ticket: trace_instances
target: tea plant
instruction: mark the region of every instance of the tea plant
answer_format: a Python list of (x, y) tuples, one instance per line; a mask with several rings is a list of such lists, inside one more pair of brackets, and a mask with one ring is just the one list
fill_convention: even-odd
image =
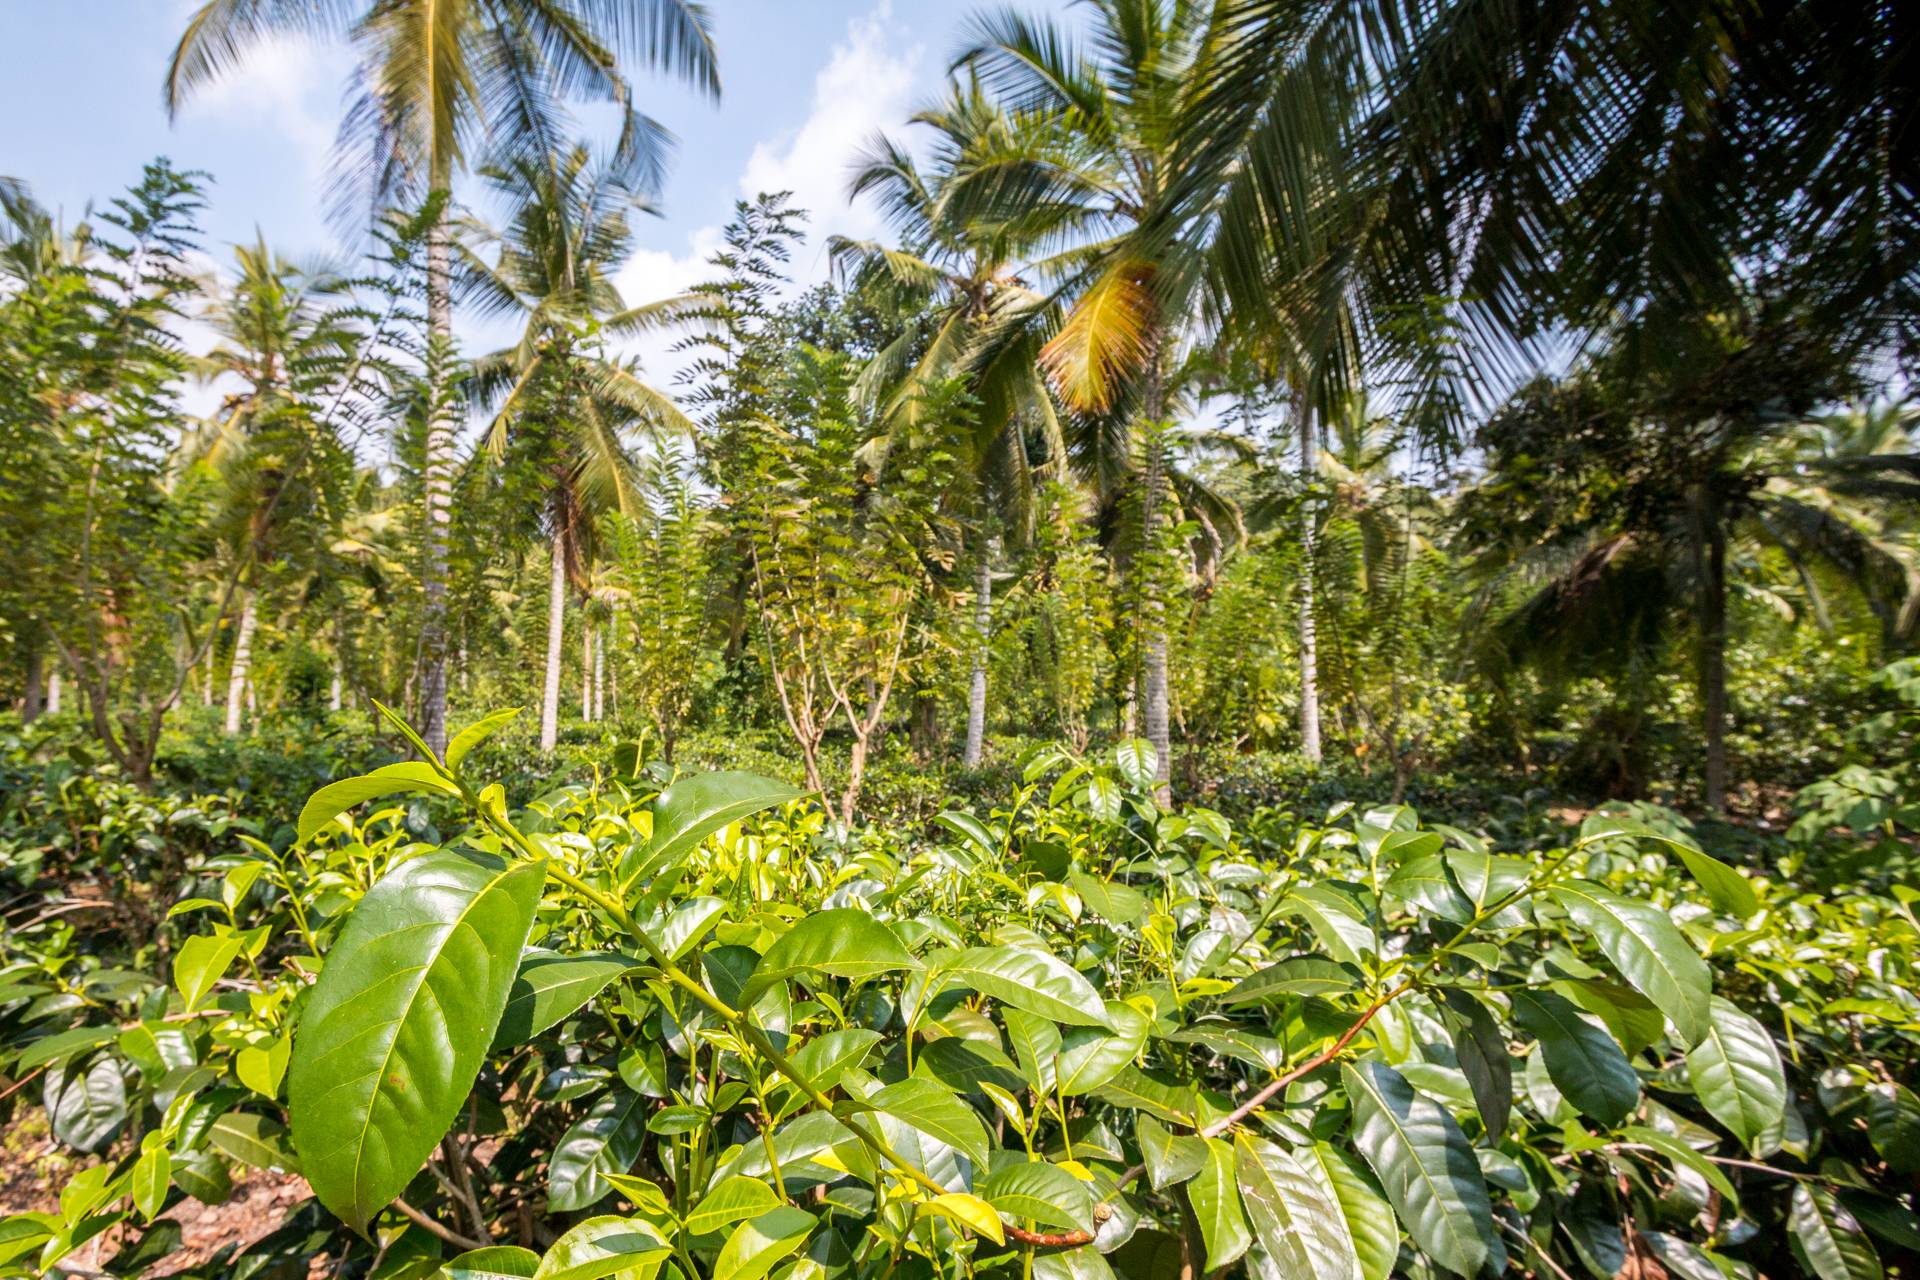
[(852, 834), (794, 788), (740, 772), (674, 777), (625, 750), (593, 778), (510, 809), (502, 789), (469, 771), (471, 752), (512, 717), (502, 712), (458, 733), (445, 751), (330, 784), (311, 797), (284, 849), (237, 832), (171, 910), (196, 928), (168, 956), (169, 985), (74, 952), (57, 927), (12, 938), (0, 990), (11, 1094), (35, 1084), (58, 1143), (102, 1158), (67, 1181), (57, 1210), (0, 1222), (0, 1275), (44, 1275), (109, 1237), (113, 1274), (140, 1275), (179, 1241), (169, 1204), (226, 1198), (237, 1166), (301, 1172), (314, 1196), (264, 1239), (221, 1257), (201, 1275), (330, 1274), (591, 1280), (601, 1277), (1168, 1277), (1225, 1272), (1300, 1278), (1523, 1274), (1873, 1277), (1920, 1251), (1911, 1195), (1920, 1154), (1920, 1103), (1913, 1091), (1915, 890), (1833, 897), (1715, 859), (1680, 829), (1596, 814), (1564, 843), (1516, 854), (1455, 826), (1422, 826), (1411, 809), (1338, 809), (1321, 825), (1266, 819), (1245, 836), (1212, 811), (1156, 808), (1152, 753), (1135, 742), (1098, 761), (1040, 748), (1002, 808), (941, 814), (932, 841), (878, 828)]

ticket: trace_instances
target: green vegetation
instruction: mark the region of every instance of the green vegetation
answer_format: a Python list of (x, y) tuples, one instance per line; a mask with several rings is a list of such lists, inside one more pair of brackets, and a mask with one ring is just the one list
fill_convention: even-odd
[[(941, 99), (850, 161), (850, 197), (878, 202), (893, 234), (831, 243), (832, 284), (793, 280), (809, 217), (781, 192), (741, 201), (702, 283), (676, 298), (625, 298), (615, 283), (665, 175), (660, 130), (634, 109), (630, 66), (720, 89), (705, 13), (682, 0), (207, 0), (172, 58), (167, 105), (231, 71), (269, 31), (345, 40), (357, 61), (338, 178), (370, 216), (362, 260), (296, 265), (260, 237), (201, 274), (206, 177), (155, 160), (124, 194), (70, 227), (0, 179), (0, 796), (0, 1160), (60, 1159), (61, 1185), (0, 1223), (0, 1275), (737, 1280), (1593, 1277), (1864, 1280), (1920, 1274), (1920, 890), (1920, 526), (1911, 386), (1920, 238), (1901, 147), (1912, 34), (1869, 3), (1505, 6), (1237, 0), (1097, 0), (1062, 26), (1008, 12), (971, 20)], [(248, 1177), (299, 1188), (286, 1215), (183, 1260), (182, 1210), (228, 1203)], [(455, 312), (509, 323), (502, 350), (462, 351)], [(578, 140), (568, 103), (610, 102), (617, 138)], [(675, 368), (641, 368), (634, 339), (671, 334)], [(223, 397), (204, 420), (184, 410), (196, 379)]]

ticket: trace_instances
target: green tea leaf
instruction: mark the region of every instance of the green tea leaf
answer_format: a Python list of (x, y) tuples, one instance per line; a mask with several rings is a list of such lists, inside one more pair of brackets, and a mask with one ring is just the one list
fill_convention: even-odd
[(448, 769), (456, 771), (469, 753), (519, 716), (523, 708), (515, 707), (494, 712), (465, 726), (452, 738), (447, 747), (444, 762)]
[(1555, 886), (1549, 893), (1592, 938), (1626, 980), (1662, 1010), (1672, 1022), (1688, 1047), (1699, 1043), (1710, 1027), (1711, 976), (1706, 964), (1663, 911), (1646, 902), (1623, 898), (1594, 883), (1575, 880)]
[(543, 886), (544, 867), (435, 851), (405, 862), (382, 878), (354, 909), (309, 996), (295, 1038), (288, 1088), (294, 1143), (305, 1173), (320, 1201), (359, 1231), (404, 1188), (446, 1131), (471, 1089), (504, 1009)]
[(574, 1013), (624, 972), (644, 967), (643, 962), (616, 952), (601, 952), (573, 955), (536, 951), (522, 957), (493, 1042), (494, 1050), (520, 1045)]
[(224, 936), (196, 935), (185, 940), (174, 957), (172, 967), (174, 983), (185, 999), (187, 1012), (196, 1011), (244, 948), (244, 940), (239, 934), (228, 934)]
[(1338, 1204), (1322, 1180), (1291, 1153), (1268, 1141), (1242, 1135), (1234, 1143), (1239, 1193), (1257, 1236), (1280, 1275), (1312, 1276), (1319, 1280), (1362, 1280), (1360, 1261)]
[(1342, 1076), (1355, 1113), (1354, 1143), (1381, 1181), (1387, 1197), (1418, 1245), (1442, 1265), (1465, 1275), (1474, 1275), (1485, 1265), (1497, 1271), (1504, 1265), (1504, 1251), (1494, 1231), (1486, 1185), (1472, 1147), (1448, 1110), (1421, 1096), (1392, 1068), (1372, 1060), (1342, 1065)]
[(1110, 1027), (1106, 1004), (1089, 982), (1065, 962), (1049, 953), (1017, 947), (1002, 946), (940, 951), (928, 958), (928, 967), (969, 988), (1037, 1016), (1068, 1025)]
[(805, 793), (786, 784), (749, 773), (736, 771), (701, 774), (678, 780), (654, 801), (652, 838), (637, 865), (623, 873), (626, 884), (645, 879), (682, 861), (709, 837), (734, 822), (801, 797)]
[(443, 1268), (450, 1280), (529, 1280), (536, 1275), (541, 1257), (531, 1250), (514, 1246), (489, 1246), (460, 1254), (444, 1264)]
[(588, 1218), (563, 1234), (545, 1254), (535, 1272), (533, 1280), (597, 1280), (634, 1268), (656, 1255), (670, 1252), (670, 1247), (653, 1226), (642, 1219), (610, 1216)]
[(417, 794), (458, 795), (458, 788), (439, 774), (431, 765), (421, 761), (406, 761), (384, 766), (368, 774), (340, 780), (321, 788), (304, 805), (297, 821), (297, 839), (306, 841), (341, 813), (365, 801), (395, 794)]
[(758, 1216), (782, 1203), (782, 1198), (766, 1183), (758, 1179), (735, 1175), (725, 1179), (712, 1189), (683, 1220), (689, 1234), (705, 1234), (742, 1220)]
[(999, 1211), (1016, 1220), (1025, 1220), (1061, 1230), (1095, 1231), (1093, 1196), (1087, 1184), (1060, 1167), (1039, 1161), (1013, 1162), (1001, 1165), (978, 1184), (977, 1191)]
[(814, 1216), (800, 1209), (784, 1206), (772, 1209), (740, 1225), (729, 1238), (714, 1265), (713, 1280), (758, 1280), (784, 1259), (800, 1249), (815, 1226)]
[(921, 965), (888, 926), (860, 908), (840, 908), (811, 913), (775, 942), (760, 959), (742, 997), (748, 1000), (775, 983), (807, 972), (850, 978), (865, 978), (888, 972), (919, 969)]
[(553, 1150), (548, 1173), (548, 1208), (559, 1213), (592, 1207), (611, 1190), (605, 1174), (626, 1174), (641, 1154), (646, 1131), (646, 1099), (635, 1092), (617, 1088), (597, 1100), (587, 1113), (567, 1130)]
[(1190, 1135), (1175, 1135), (1149, 1115), (1142, 1113), (1136, 1116), (1136, 1137), (1150, 1181), (1155, 1190), (1162, 1191), (1185, 1181), (1196, 1175), (1209, 1157), (1204, 1139)]
[(1619, 1046), (1607, 1032), (1589, 1022), (1572, 1003), (1552, 992), (1518, 989), (1511, 996), (1516, 1021), (1539, 1040), (1549, 1076), (1565, 1098), (1586, 1115), (1610, 1128), (1623, 1122), (1638, 1104), (1641, 1082)]
[(1191, 1208), (1199, 1224), (1206, 1247), (1206, 1267), (1209, 1272), (1227, 1266), (1239, 1259), (1251, 1245), (1252, 1237), (1242, 1208), (1235, 1172), (1235, 1148), (1217, 1139), (1206, 1139), (1207, 1159), (1194, 1177), (1185, 1184)]
[(1107, 1015), (1114, 1030), (1111, 1034), (1099, 1028), (1073, 1027), (1064, 1034), (1056, 1060), (1056, 1088), (1061, 1096), (1068, 1097), (1087, 1093), (1109, 1082), (1141, 1052), (1151, 1025), (1147, 1018), (1129, 1005), (1116, 1002), (1107, 1006)]
[(1749, 1149), (1781, 1119), (1787, 1097), (1784, 1069), (1772, 1037), (1759, 1022), (1724, 999), (1716, 996), (1712, 1002), (1708, 1034), (1686, 1055), (1687, 1073), (1701, 1104)]
[(1822, 1280), (1881, 1280), (1883, 1269), (1873, 1245), (1851, 1213), (1837, 1201), (1827, 1188), (1806, 1182), (1797, 1182), (1791, 1195), (1788, 1220), (1796, 1247), (1808, 1268)]
[[(1890, 1082), (1876, 1082), (1866, 1089), (1869, 1136), (1873, 1146), (1892, 1171), (1903, 1173), (1920, 1173), (1920, 1097), (1904, 1086)], [(1777, 1073), (1780, 1065), (1776, 1054), (1772, 1063)], [(1768, 1048), (1773, 1047), (1771, 1037), (1767, 1037)]]
[(1364, 984), (1363, 975), (1353, 966), (1320, 957), (1295, 957), (1279, 961), (1243, 979), (1221, 999), (1227, 1004), (1292, 997), (1339, 995), (1360, 990)]

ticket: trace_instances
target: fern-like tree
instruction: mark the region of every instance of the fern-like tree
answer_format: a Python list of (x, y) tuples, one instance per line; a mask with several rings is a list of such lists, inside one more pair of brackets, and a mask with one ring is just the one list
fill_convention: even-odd
[(449, 210), (454, 181), (482, 152), (507, 147), (534, 158), (563, 154), (567, 129), (562, 95), (610, 101), (621, 115), (621, 150), (658, 169), (668, 135), (638, 111), (620, 60), (661, 67), (717, 97), (719, 82), (707, 14), (689, 0), (211, 0), (192, 12), (165, 74), (164, 99), (174, 114), (192, 93), (235, 69), (265, 39), (275, 36), (345, 39), (355, 52), (351, 103), (341, 129), (338, 164), (343, 190), (365, 190), (379, 203), (422, 204), (436, 212), (427, 250), (427, 307), (433, 338), (428, 364), (431, 412), (425, 455), (421, 733), (439, 751), (446, 742), (447, 563), (458, 402), (452, 395), (452, 225)]
[(230, 281), (210, 280), (202, 318), (216, 332), (215, 344), (192, 364), (201, 380), (237, 383), (210, 419), (182, 441), (181, 462), (210, 468), (223, 488), (222, 531), (236, 566), (240, 603), (229, 667), (225, 733), (239, 732), (262, 597), (277, 563), (289, 555), (311, 566), (322, 559), (346, 511), (352, 457), (337, 434), (330, 403), (357, 361), (362, 336), (343, 298), (344, 282), (328, 269), (302, 267), (279, 256), (260, 239), (234, 248), (235, 271)]
[(882, 136), (859, 159), (850, 193), (877, 199), (899, 241), (896, 245), (836, 238), (830, 244), (837, 261), (862, 287), (886, 289), (901, 310), (917, 318), (869, 362), (856, 388), (882, 426), (864, 452), (883, 476), (894, 449), (913, 436), (942, 384), (961, 377), (977, 405), (968, 439), (941, 441), (960, 452), (953, 489), (944, 502), (971, 543), (974, 595), (964, 766), (975, 767), (981, 760), (986, 720), (995, 542), (1002, 535), (1023, 541), (1033, 533), (1035, 477), (1041, 467), (1064, 460), (1062, 426), (1036, 360), (1042, 344), (1057, 323), (1057, 309), (1017, 278), (1020, 259), (1079, 220), (1071, 207), (1048, 207), (1007, 216), (955, 216), (944, 201), (957, 176), (993, 158), (1034, 144), (1025, 134), (1053, 127), (1043, 116), (1007, 114), (972, 81), (952, 89), (944, 103), (916, 114), (913, 122), (933, 132), (931, 162), (923, 168), (905, 146)]
[[(515, 345), (476, 360), (473, 381), (476, 393), (494, 408), (485, 447), (497, 459), (509, 458), (544, 475), (542, 502), (551, 546), (548, 631), (540, 742), (550, 752), (556, 740), (568, 581), (585, 592), (595, 516), (608, 511), (634, 516), (638, 502), (632, 434), (644, 428), (690, 433), (692, 426), (669, 397), (640, 378), (633, 364), (608, 355), (603, 334), (628, 334), (675, 321), (688, 311), (688, 299), (673, 299), (627, 307), (612, 279), (633, 246), (632, 214), (643, 207), (642, 173), (627, 156), (596, 162), (587, 147), (576, 145), (555, 156), (517, 158), (483, 172), (488, 183), (512, 206), (508, 226), (495, 237), (499, 252), (489, 262), (480, 243), (463, 244), (464, 277), (483, 310), (518, 316), (523, 329)], [(589, 655), (582, 678), (591, 681)]]

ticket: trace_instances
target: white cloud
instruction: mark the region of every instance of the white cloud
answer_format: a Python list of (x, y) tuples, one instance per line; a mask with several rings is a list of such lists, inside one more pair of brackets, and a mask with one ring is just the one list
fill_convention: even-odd
[[(924, 60), (924, 46), (906, 41), (906, 31), (893, 21), (890, 0), (882, 0), (870, 13), (851, 21), (815, 80), (809, 113), (799, 124), (755, 145), (739, 177), (739, 194), (749, 199), (763, 192), (791, 191), (794, 205), (809, 211), (809, 243), (796, 253), (792, 269), (802, 285), (824, 280), (831, 266), (824, 249), (828, 236), (870, 237), (884, 231), (883, 218), (866, 203), (849, 203), (847, 188), (856, 155), (877, 132), (897, 128), (911, 113)], [(722, 228), (709, 224), (687, 235), (684, 252), (649, 249), (637, 251), (616, 278), (622, 296), (630, 305), (670, 296), (708, 277), (707, 258), (723, 245)], [(621, 344), (622, 352), (639, 355), (648, 376), (666, 384), (685, 360), (671, 351), (679, 336), (657, 333)]]
[(339, 94), (349, 56), (342, 50), (294, 38), (271, 37), (250, 48), (240, 63), (216, 80), (197, 89), (182, 107), (181, 121), (216, 125), (229, 130), (273, 134), (277, 142), (296, 156), (307, 181), (317, 187), (325, 175), (340, 115)]
[(800, 125), (783, 136), (757, 145), (740, 179), (741, 194), (749, 198), (761, 192), (792, 191), (795, 205), (810, 211), (811, 259), (796, 264), (803, 276), (824, 277), (828, 266), (823, 246), (830, 234), (869, 238), (885, 228), (879, 213), (866, 202), (850, 203), (846, 191), (856, 155), (876, 133), (898, 129), (915, 105), (926, 52), (922, 45), (905, 43), (903, 29), (893, 21), (890, 0), (883, 0), (872, 12), (849, 23), (845, 37), (834, 49), (827, 65), (816, 76), (810, 113)]

